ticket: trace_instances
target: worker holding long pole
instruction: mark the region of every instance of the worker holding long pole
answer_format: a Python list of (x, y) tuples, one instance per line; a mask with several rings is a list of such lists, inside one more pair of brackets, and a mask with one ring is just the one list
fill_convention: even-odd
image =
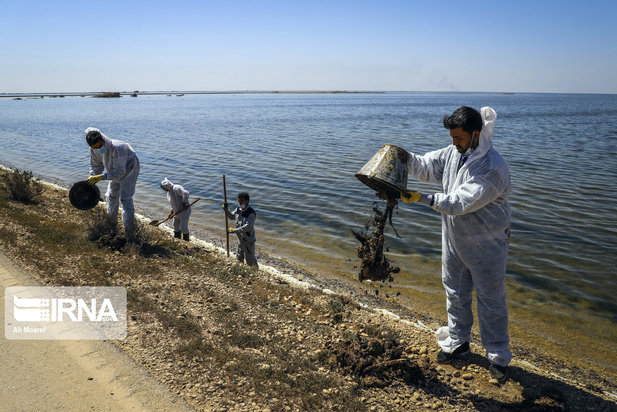
[(250, 197), (247, 192), (240, 192), (238, 195), (238, 206), (231, 212), (225, 202), (223, 205), (227, 218), (235, 220), (235, 228), (228, 228), (227, 232), (236, 234), (238, 238), (238, 243), (236, 256), (239, 262), (252, 266), (258, 267), (258, 264), (255, 253), (255, 247), (256, 239), (254, 227), (256, 216), (255, 210), (249, 205)]

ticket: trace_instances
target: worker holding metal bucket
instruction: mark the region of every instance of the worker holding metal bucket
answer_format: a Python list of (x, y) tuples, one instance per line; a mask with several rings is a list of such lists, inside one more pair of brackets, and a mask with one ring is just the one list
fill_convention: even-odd
[(505, 280), (506, 264), (510, 231), (510, 208), (508, 200), (511, 185), (508, 167), (505, 161), (493, 147), (491, 139), (496, 118), (496, 112), (491, 107), (483, 107), (480, 112), (464, 105), (443, 119), (444, 128), (449, 129), (453, 145), (421, 155), (410, 153), (407, 170), (420, 181), (442, 184), (442, 191), (434, 194), (423, 194), (411, 191), (403, 191), (400, 196), (405, 203), (419, 202), (428, 205), (442, 215), (442, 279), (447, 298), (448, 326), (440, 328), (435, 335), (441, 348), (436, 360), (441, 363), (448, 363), (469, 353), (473, 320), (472, 305), (472, 290), (476, 289), (478, 319), (482, 343), (490, 363), (489, 372), (492, 381), (502, 383), (507, 379), (507, 368), (512, 356), (509, 346), (508, 321)]
[(107, 211), (113, 217), (117, 217), (120, 201), (123, 209), (122, 220), (125, 230), (130, 230), (134, 227), (135, 221), (133, 197), (140, 168), (139, 160), (131, 145), (119, 140), (113, 140), (102, 133), (96, 128), (90, 127), (85, 130), (86, 140), (90, 148), (90, 176), (87, 182), (93, 185), (104, 179), (109, 181), (106, 195)]

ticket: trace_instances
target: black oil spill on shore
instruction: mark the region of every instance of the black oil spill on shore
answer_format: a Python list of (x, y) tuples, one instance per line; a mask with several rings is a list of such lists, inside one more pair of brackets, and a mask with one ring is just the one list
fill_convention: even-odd
[(348, 340), (338, 343), (328, 343), (325, 348), (333, 354), (328, 360), (332, 367), (341, 369), (346, 375), (353, 376), (362, 388), (382, 388), (397, 384), (405, 384), (411, 386), (416, 386), (421, 382), (427, 379), (434, 379), (436, 374), (426, 367), (404, 356), (404, 348), (397, 340), (389, 339), (384, 340), (359, 337), (357, 340)]
[[(374, 214), (365, 224), (365, 231), (360, 233), (353, 230), (351, 231), (360, 243), (356, 248), (358, 257), (361, 259), (361, 266), (359, 274), (359, 280), (384, 281), (393, 281), (392, 275), (399, 272), (400, 268), (391, 266), (384, 254), (384, 230), (387, 220), (391, 220), (393, 209), (397, 205), (396, 201), (390, 201), (382, 212), (379, 207), (379, 203), (375, 202), (373, 209)], [(374, 227), (373, 232), (369, 231)]]

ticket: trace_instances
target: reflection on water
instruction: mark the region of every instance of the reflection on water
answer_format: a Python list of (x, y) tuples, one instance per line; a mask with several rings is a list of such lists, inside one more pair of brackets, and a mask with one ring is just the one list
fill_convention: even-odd
[[(96, 126), (109, 136), (130, 142), (138, 153), (142, 166), (135, 204), (156, 218), (166, 216), (168, 206), (158, 183), (164, 176), (187, 187), (193, 197), (202, 197), (192, 213), (192, 228), (223, 239), (222, 196), (222, 175), (226, 174), (230, 203), (238, 191), (249, 191), (257, 216), (258, 247), (332, 275), (356, 277), (355, 241), (350, 229), (360, 227), (372, 210), (373, 194), (353, 176), (382, 145), (389, 142), (420, 154), (449, 145), (449, 137), (440, 120), (462, 104), (478, 107), (489, 104), (499, 113), (493, 144), (509, 163), (513, 189), (510, 199), (513, 212), (512, 236), (507, 279), (515, 317), (518, 309), (545, 314), (547, 318), (572, 325), (572, 334), (591, 334), (616, 350), (617, 333), (611, 325), (617, 317), (617, 281), (612, 272), (617, 263), (617, 220), (615, 216), (617, 169), (614, 120), (617, 114), (617, 95), (394, 94), (336, 95), (229, 95), (141, 96), (136, 99), (102, 99), (80, 98), (22, 100), (0, 99), (0, 161), (67, 184), (83, 179), (88, 173), (88, 154), (82, 131), (89, 126)], [(441, 244), (439, 215), (423, 205), (400, 205), (393, 218), (401, 239), (388, 235), (389, 257), (402, 270), (395, 285), (434, 294), (432, 299), (443, 304), (439, 267)], [(417, 182), (410, 176), (409, 187), (429, 193), (441, 190), (437, 186)]]

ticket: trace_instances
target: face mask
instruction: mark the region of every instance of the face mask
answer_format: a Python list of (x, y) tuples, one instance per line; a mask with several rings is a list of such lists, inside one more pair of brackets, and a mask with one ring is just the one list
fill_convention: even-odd
[(97, 149), (93, 149), (94, 152), (98, 154), (103, 154), (105, 152), (106, 146), (107, 145), (103, 145), (102, 147)]
[(474, 136), (472, 132), (472, 135), (470, 143), (467, 149), (463, 154), (466, 155), (470, 155), (474, 150), (473, 146), (474, 144)]
[(239, 207), (241, 210), (245, 210), (247, 206), (247, 204), (239, 204)]

